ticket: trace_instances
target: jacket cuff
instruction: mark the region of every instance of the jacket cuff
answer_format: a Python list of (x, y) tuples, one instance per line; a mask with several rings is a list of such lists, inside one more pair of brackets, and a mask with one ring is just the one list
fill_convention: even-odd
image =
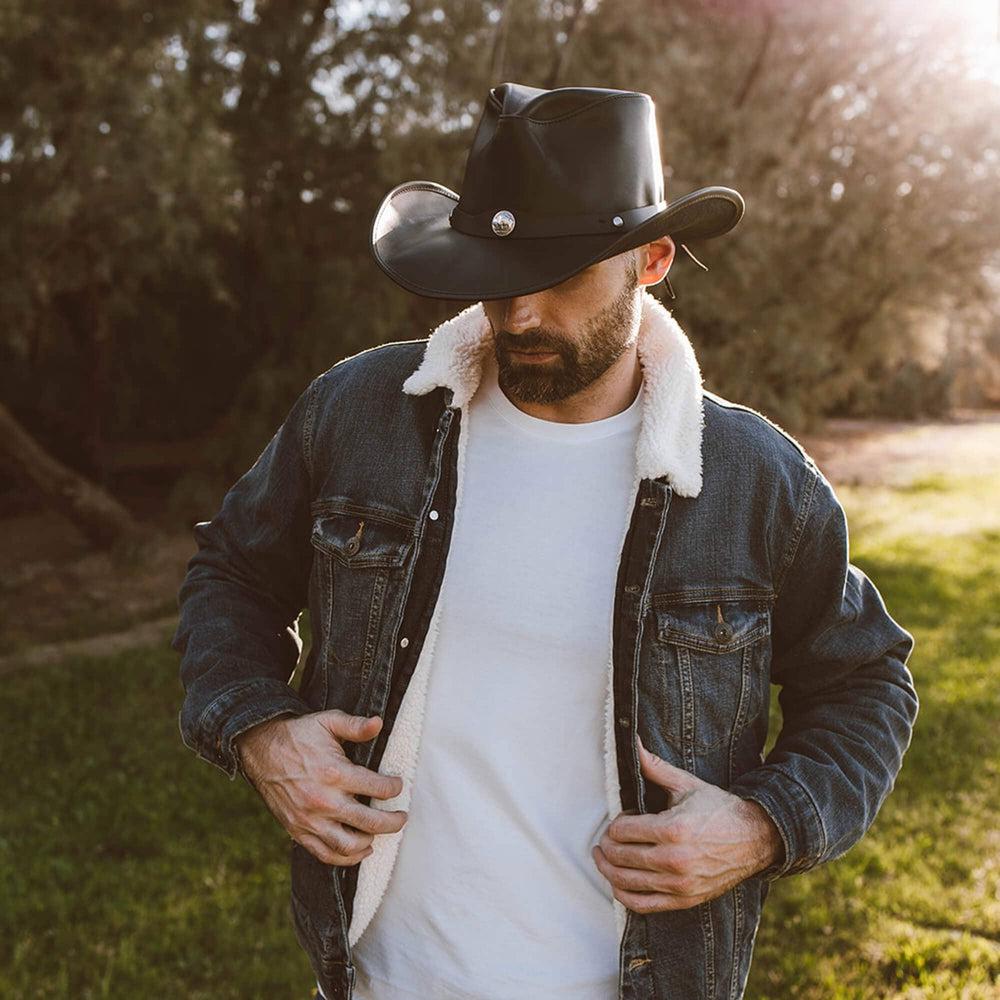
[(809, 870), (821, 861), (826, 851), (825, 829), (818, 809), (808, 790), (798, 781), (785, 772), (765, 765), (754, 769), (741, 776), (728, 790), (741, 798), (757, 802), (773, 820), (779, 831), (784, 848), (784, 857), (758, 872), (757, 876), (767, 882)]
[(179, 724), (183, 742), (200, 757), (224, 771), (232, 781), (241, 773), (246, 779), (234, 740), (237, 736), (256, 725), (285, 714), (299, 716), (316, 711), (305, 702), (293, 687), (272, 678), (259, 677), (236, 682), (223, 690), (206, 708), (192, 731), (186, 731), (180, 715)]

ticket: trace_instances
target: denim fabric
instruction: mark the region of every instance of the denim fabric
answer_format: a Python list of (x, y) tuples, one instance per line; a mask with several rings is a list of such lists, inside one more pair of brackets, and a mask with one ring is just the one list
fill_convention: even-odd
[[(714, 899), (689, 909), (644, 915), (629, 911), (621, 947), (620, 1000), (739, 1000), (743, 995), (760, 916), (771, 883), (840, 857), (865, 834), (896, 780), (919, 707), (908, 663), (914, 637), (891, 617), (874, 583), (849, 560), (847, 522), (831, 485), (796, 441), (757, 412), (704, 391), (703, 488), (696, 497), (675, 494), (667, 477), (641, 480), (616, 580), (613, 652), (616, 755), (623, 810), (657, 811), (666, 807), (662, 790), (641, 777), (633, 733), (661, 757), (764, 807), (780, 831), (783, 847), (779, 861)], [(198, 545), (178, 595), (181, 616), (174, 636), (184, 693), (178, 725), (185, 745), (235, 779), (241, 770), (232, 740), (262, 720), (336, 707), (358, 715), (382, 714), (384, 727), (375, 741), (344, 746), (352, 760), (376, 771), (423, 642), (441, 583), (455, 509), (456, 439), (463, 413), (445, 387), (417, 397), (402, 393), (401, 384), (419, 365), (425, 341), (389, 343), (346, 359), (312, 381), (251, 469), (232, 486), (214, 517), (193, 528)], [(347, 938), (358, 868), (328, 867), (294, 842), (290, 849), (294, 929), (329, 1000), (350, 1000), (355, 974)], [(288, 685), (302, 647), (296, 620), (307, 606), (314, 634), (299, 690)], [(770, 683), (779, 685), (784, 728), (765, 759)]]

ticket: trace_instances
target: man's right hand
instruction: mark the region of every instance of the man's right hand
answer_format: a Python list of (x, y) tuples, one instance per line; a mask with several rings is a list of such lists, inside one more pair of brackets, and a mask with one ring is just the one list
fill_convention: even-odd
[(295, 717), (278, 717), (252, 727), (235, 738), (244, 771), (274, 816), (292, 838), (325, 864), (346, 866), (357, 864), (372, 851), (373, 834), (398, 832), (406, 822), (407, 814), (404, 810), (388, 811), (361, 804), (354, 796), (360, 794), (382, 799), (394, 798), (403, 788), (401, 777), (382, 774), (349, 761), (341, 742), (365, 742), (376, 737), (382, 726), (381, 716), (352, 716), (337, 708)]

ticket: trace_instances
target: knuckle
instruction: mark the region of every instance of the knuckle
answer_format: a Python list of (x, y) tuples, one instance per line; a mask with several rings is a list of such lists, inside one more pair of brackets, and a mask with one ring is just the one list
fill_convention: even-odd
[(323, 834), (323, 839), (330, 849), (340, 854), (345, 855), (349, 853), (351, 849), (343, 832), (339, 827), (330, 827), (325, 830)]
[(337, 819), (358, 830), (371, 831), (374, 819), (371, 814), (372, 810), (363, 806), (353, 798), (350, 804), (345, 806), (338, 812)]
[(681, 820), (676, 820), (672, 823), (667, 825), (663, 832), (664, 838), (673, 842), (682, 842), (688, 839), (691, 835), (691, 830), (688, 824)]
[(342, 846), (342, 850), (345, 855), (350, 855), (366, 849), (371, 843), (373, 839), (373, 835), (364, 831), (360, 831), (353, 829), (344, 829), (340, 842)]
[(325, 845), (322, 848), (318, 849), (316, 853), (319, 860), (326, 864), (332, 865), (340, 863), (340, 856), (335, 852)]
[(627, 870), (624, 879), (624, 884), (626, 888), (632, 891), (643, 891), (649, 888), (646, 876), (639, 872), (634, 872)]
[(300, 800), (300, 804), (303, 811), (313, 813), (318, 811), (327, 805), (326, 799), (317, 789), (310, 789), (303, 792)]

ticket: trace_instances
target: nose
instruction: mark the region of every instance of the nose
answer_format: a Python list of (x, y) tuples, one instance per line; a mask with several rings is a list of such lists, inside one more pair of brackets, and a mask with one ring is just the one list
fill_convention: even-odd
[(537, 328), (540, 324), (540, 317), (537, 296), (527, 295), (512, 298), (506, 301), (503, 318), (503, 328), (512, 333), (518, 333)]

